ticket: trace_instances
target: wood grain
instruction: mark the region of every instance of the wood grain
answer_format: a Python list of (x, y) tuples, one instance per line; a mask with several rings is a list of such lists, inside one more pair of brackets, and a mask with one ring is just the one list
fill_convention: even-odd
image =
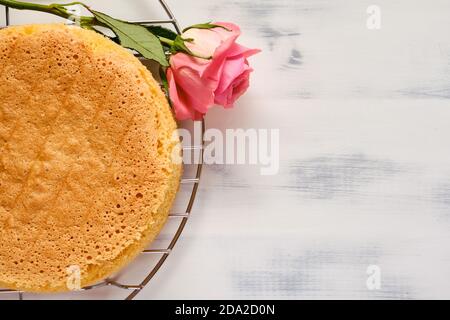
[[(431, 3), (417, 0), (377, 1), (382, 11), (381, 30), (370, 30), (366, 28), (367, 8), (372, 2), (353, 0), (245, 0), (171, 1), (171, 5), (181, 24), (186, 25), (209, 20), (231, 20), (243, 28), (242, 44), (263, 49), (263, 53), (251, 60), (255, 70), (251, 89), (232, 112), (215, 108), (207, 118), (208, 128), (280, 128), (281, 139), (280, 172), (275, 177), (260, 176), (258, 166), (208, 166), (205, 170), (194, 214), (177, 248), (164, 267), (138, 298), (145, 299), (246, 298), (307, 299), (385, 299), (450, 298), (450, 149), (448, 145), (450, 130), (450, 38), (449, 1), (438, 0)], [(96, 7), (122, 16), (139, 18), (153, 10), (150, 1), (135, 1), (126, 10), (123, 2), (95, 1)], [(366, 286), (368, 265), (378, 265), (381, 269), (381, 290), (369, 291)], [(137, 275), (145, 264), (139, 261), (132, 269)], [(94, 293), (96, 298), (114, 298), (106, 293)]]
[[(447, 145), (450, 117), (448, 98), (449, 76), (450, 21), (446, 18), (450, 5), (447, 1), (435, 1), (432, 5), (419, 1), (376, 1), (382, 11), (382, 30), (367, 30), (366, 23), (368, 2), (353, 1), (227, 1), (210, 1), (172, 2), (180, 20), (187, 24), (203, 18), (236, 21), (244, 29), (243, 42), (264, 49), (263, 54), (254, 58), (255, 73), (251, 90), (234, 111), (215, 110), (207, 119), (210, 128), (279, 128), (281, 132), (281, 171), (276, 177), (261, 177), (256, 166), (209, 166), (206, 170), (194, 216), (176, 254), (141, 298), (352, 298), (356, 299), (431, 298), (446, 298), (450, 297), (449, 170), (450, 151)], [(381, 268), (381, 290), (367, 290), (367, 267), (374, 264)]]

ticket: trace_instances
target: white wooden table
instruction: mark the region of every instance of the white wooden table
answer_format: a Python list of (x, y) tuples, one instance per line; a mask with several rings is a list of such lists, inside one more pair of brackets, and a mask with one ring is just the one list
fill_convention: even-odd
[[(245, 128), (280, 129), (281, 138), (280, 171), (277, 176), (260, 176), (259, 166), (209, 166), (205, 169), (194, 213), (176, 249), (152, 282), (137, 298), (144, 299), (249, 299), (268, 298), (283, 299), (384, 298), (450, 298), (450, 18), (450, 2), (445, 0), (427, 1), (294, 0), (233, 1), (221, 0), (168, 1), (183, 26), (210, 20), (234, 21), (243, 28), (242, 44), (263, 49), (263, 53), (253, 58), (254, 73), (252, 88), (233, 111), (215, 110), (207, 116), (207, 128)], [(117, 17), (145, 19), (152, 10), (151, 1), (98, 1), (86, 1)], [(381, 10), (381, 30), (369, 30), (366, 25), (368, 5), (377, 4)], [(371, 265), (379, 266), (381, 273), (381, 289), (368, 290), (366, 269)], [(52, 20), (48, 16), (27, 14), (17, 18), (22, 23), (25, 19)], [(99, 298), (114, 298), (104, 291), (93, 294)]]

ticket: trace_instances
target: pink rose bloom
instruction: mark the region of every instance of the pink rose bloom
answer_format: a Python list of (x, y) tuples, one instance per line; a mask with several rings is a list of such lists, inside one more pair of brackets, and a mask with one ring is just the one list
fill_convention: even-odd
[(215, 23), (228, 29), (218, 27), (211, 29), (190, 29), (182, 35), (183, 39), (193, 39), (193, 42), (186, 42), (187, 47), (197, 56), (213, 58), (209, 60), (198, 58), (182, 53), (177, 53), (170, 58), (170, 67), (167, 72), (170, 96), (175, 112), (176, 118), (180, 120), (192, 119), (197, 120), (202, 119), (209, 109), (216, 104), (228, 108), (233, 107), (234, 102), (245, 93), (249, 86), (250, 73), (254, 70), (249, 66), (247, 58), (259, 52), (259, 49), (248, 49), (235, 42), (241, 33), (239, 27), (230, 23)]

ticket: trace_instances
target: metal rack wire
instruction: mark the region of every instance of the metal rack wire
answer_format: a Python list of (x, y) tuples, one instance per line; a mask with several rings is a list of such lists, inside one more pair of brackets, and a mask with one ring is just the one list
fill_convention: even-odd
[[(201, 176), (203, 163), (202, 162), (204, 149), (203, 138), (205, 131), (205, 123), (201, 120), (201, 145), (182, 146), (183, 152), (188, 151), (197, 151), (199, 158), (195, 170), (195, 174), (193, 178), (183, 178), (180, 183), (192, 185), (192, 189), (190, 195), (185, 211), (181, 213), (170, 213), (168, 218), (180, 219), (178, 226), (172, 237), (168, 246), (160, 249), (151, 249), (145, 250), (140, 254), (145, 255), (159, 255), (159, 258), (143, 280), (139, 283), (135, 284), (124, 284), (109, 278), (99, 283), (82, 289), (82, 291), (92, 290), (103, 287), (111, 287), (130, 291), (125, 300), (133, 300), (140, 292), (153, 278), (163, 265), (173, 250), (183, 231), (190, 216), (196, 197)], [(156, 24), (165, 25), (171, 25), (179, 35), (181, 33), (181, 29), (172, 11), (164, 0), (158, 0), (159, 4), (167, 15), (168, 19), (157, 20), (135, 21), (133, 22), (145, 25), (152, 25)], [(17, 295), (18, 300), (23, 300), (26, 292), (17, 291), (6, 289), (0, 289), (0, 295), (5, 294)], [(6, 26), (9, 26), (11, 22), (10, 17), (10, 9), (5, 6), (5, 18)]]

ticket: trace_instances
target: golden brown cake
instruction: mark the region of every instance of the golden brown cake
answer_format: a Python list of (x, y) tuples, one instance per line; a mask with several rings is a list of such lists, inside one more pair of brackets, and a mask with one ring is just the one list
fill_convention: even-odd
[(11, 27), (0, 31), (0, 286), (34, 292), (55, 292), (68, 290), (67, 281), (73, 266), (81, 269), (81, 286), (93, 284), (118, 270), (131, 260), (159, 233), (166, 219), (179, 185), (181, 166), (172, 162), (172, 153), (179, 148), (179, 142), (172, 138), (176, 125), (165, 97), (148, 70), (127, 50), (95, 32), (57, 24)]

